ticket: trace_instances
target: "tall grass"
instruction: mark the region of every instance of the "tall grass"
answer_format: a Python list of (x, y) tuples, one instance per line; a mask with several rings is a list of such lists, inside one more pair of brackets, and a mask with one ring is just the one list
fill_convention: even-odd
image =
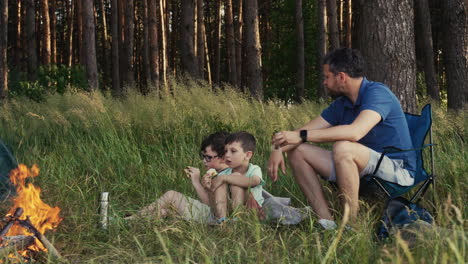
[[(296, 128), (316, 116), (325, 105), (309, 102), (289, 106), (276, 102), (254, 102), (230, 88), (213, 91), (205, 85), (196, 83), (177, 85), (174, 97), (162, 98), (130, 94), (126, 99), (118, 100), (98, 93), (92, 94), (79, 93), (49, 96), (44, 104), (22, 99), (10, 100), (0, 106), (0, 137), (10, 146), (19, 162), (30, 166), (35, 163), (41, 168), (41, 174), (33, 181), (43, 190), (42, 197), (47, 203), (62, 208), (61, 215), (64, 219), (57, 231), (46, 234), (66, 258), (75, 263), (257, 263), (355, 263), (404, 263), (408, 262), (457, 263), (465, 262), (467, 242), (465, 233), (467, 174), (466, 138), (468, 123), (465, 113), (454, 115), (436, 107), (434, 111), (434, 138), (437, 143), (436, 162), (438, 177), (435, 192), (430, 191), (425, 197), (438, 196), (435, 204), (428, 198), (422, 204), (429, 208), (435, 208), (436, 224), (444, 230), (432, 230), (430, 235), (419, 236), (415, 247), (398, 236), (383, 243), (376, 240), (375, 231), (381, 212), (382, 202), (363, 202), (359, 225), (355, 231), (322, 231), (313, 216), (299, 225), (291, 227), (261, 224), (248, 214), (240, 214), (240, 221), (221, 227), (215, 228), (176, 219), (146, 220), (130, 225), (120, 220), (123, 215), (133, 212), (152, 201), (169, 189), (177, 190), (192, 197), (196, 196), (181, 170), (188, 165), (203, 167), (197, 155), (202, 137), (217, 130), (235, 131), (246, 130), (257, 136), (258, 146), (253, 162), (265, 169), (268, 160), (270, 135), (276, 130)], [(303, 206), (305, 200), (288, 169), (287, 175), (282, 175), (278, 183), (272, 184), (265, 174), (266, 188), (276, 195), (293, 197), (295, 206)], [(101, 191), (110, 191), (111, 216), (116, 217), (107, 231), (98, 230), (98, 198)], [(326, 193), (339, 217), (341, 213), (333, 188), (327, 188)]]

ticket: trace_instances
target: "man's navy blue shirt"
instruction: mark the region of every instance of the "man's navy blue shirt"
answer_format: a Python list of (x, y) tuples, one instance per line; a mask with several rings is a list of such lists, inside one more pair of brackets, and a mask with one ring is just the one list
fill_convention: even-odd
[[(387, 147), (395, 147), (401, 149), (412, 149), (413, 147), (406, 119), (400, 103), (396, 97), (387, 86), (381, 83), (369, 81), (364, 77), (360, 87), (358, 98), (354, 105), (350, 99), (345, 96), (342, 96), (333, 101), (329, 107), (324, 109), (320, 116), (333, 126), (351, 124), (363, 110), (371, 110), (377, 112), (382, 118), (380, 122), (374, 127), (361, 139), (357, 142), (381, 153)], [(387, 154), (390, 159), (401, 160), (404, 162), (404, 168), (408, 170), (414, 179), (416, 169), (416, 155), (414, 151), (409, 151), (400, 153), (391, 153)]]

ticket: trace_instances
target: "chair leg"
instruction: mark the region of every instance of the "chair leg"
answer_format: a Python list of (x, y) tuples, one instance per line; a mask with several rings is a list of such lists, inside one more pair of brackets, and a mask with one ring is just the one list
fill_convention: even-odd
[(390, 193), (384, 188), (384, 187), (376, 177), (372, 177), (372, 178), (380, 188), (390, 199), (391, 197)]
[(409, 201), (413, 203), (419, 201), (420, 197), (422, 197), (425, 193), (430, 185), (433, 181), (433, 179), (431, 176), (430, 178), (423, 183), (423, 184), (418, 190), (412, 197)]

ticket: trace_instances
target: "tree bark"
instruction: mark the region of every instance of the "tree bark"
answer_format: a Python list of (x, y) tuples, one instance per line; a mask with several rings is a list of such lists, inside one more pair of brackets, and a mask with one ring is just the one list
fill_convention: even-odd
[(318, 46), (318, 62), (319, 76), (320, 84), (317, 91), (317, 94), (320, 99), (327, 99), (327, 91), (323, 83), (323, 66), (322, 62), (327, 52), (327, 33), (326, 35), (327, 30), (326, 7), (326, 0), (318, 0), (318, 5), (317, 9), (318, 15), (317, 14), (318, 20), (318, 29), (319, 33)]
[[(161, 30), (161, 34), (162, 56), (162, 64), (161, 62), (162, 70), (162, 79), (164, 90), (166, 94), (169, 94), (169, 89), (167, 77), (168, 73), (168, 53), (167, 42), (168, 44), (167, 31), (168, 26), (165, 22), (164, 15), (165, 5), (165, 0), (160, 0), (160, 6), (159, 10), (160, 10)], [(176, 68), (175, 65), (174, 68)]]
[(99, 88), (98, 79), (97, 63), (96, 58), (95, 32), (94, 15), (94, 11), (93, 0), (83, 0), (83, 6), (84, 38), (84, 45), (86, 57), (86, 69), (89, 88), (92, 90), (96, 90)]
[(299, 102), (305, 97), (305, 64), (304, 41), (304, 22), (302, 8), (302, 0), (295, 0), (296, 5), (295, 9), (296, 13), (295, 15), (296, 25), (296, 37), (297, 61), (296, 84), (296, 91), (297, 91), (296, 95)]
[(263, 84), (262, 75), (261, 52), (261, 48), (259, 34), (258, 8), (258, 4), (257, 0), (246, 1), (244, 8), (244, 21), (245, 25), (244, 38), (244, 58), (243, 62), (245, 62), (243, 68), (246, 82), (245, 85), (249, 90), (252, 97), (258, 100), (263, 100)]
[(124, 36), (123, 59), (124, 64), (123, 67), (123, 81), (124, 87), (132, 87), (135, 81), (134, 78), (133, 52), (134, 50), (134, 0), (125, 0), (125, 23), (124, 27), (125, 37)]
[(199, 72), (199, 75), (198, 73), (199, 78), (204, 79), (205, 73), (205, 61), (204, 36), (205, 32), (204, 21), (204, 7), (203, 0), (197, 0), (197, 60)]
[(232, 0), (226, 0), (225, 15), (226, 38), (227, 46), (228, 71), (229, 83), (233, 85), (233, 86), (237, 86), (237, 78), (236, 59), (234, 35), (233, 20), (233, 15)]
[(114, 96), (118, 97), (122, 96), (123, 92), (120, 85), (120, 77), (119, 73), (120, 69), (119, 64), (119, 52), (120, 32), (118, 27), (119, 23), (119, 9), (118, 11), (119, 3), (118, 5), (119, 0), (111, 0), (111, 10), (112, 14), (111, 18), (112, 34), (112, 91)]
[(328, 24), (329, 28), (328, 29), (330, 40), (330, 49), (332, 50), (336, 49), (340, 47), (339, 38), (338, 20), (337, 13), (337, 9), (336, 0), (327, 0), (327, 8)]
[(51, 63), (53, 64), (57, 64), (57, 36), (57, 32), (56, 28), (57, 24), (57, 16), (55, 15), (56, 11), (56, 0), (50, 0), (50, 10), (49, 14), (50, 18), (50, 31), (51, 51)]
[(77, 23), (77, 35), (76, 33), (77, 40), (79, 63), (80, 65), (84, 65), (86, 64), (85, 59), (85, 52), (83, 40), (83, 9), (82, 5), (83, 5), (82, 1), (77, 0), (76, 3)]
[(443, 51), (443, 55), (447, 82), (448, 104), (448, 108), (456, 110), (461, 110), (466, 106), (468, 97), (468, 4), (466, 0), (444, 0), (442, 5), (443, 11)]
[(6, 98), (8, 91), (8, 68), (7, 59), (8, 37), (8, 0), (0, 0), (0, 99)]
[(35, 4), (35, 0), (26, 0), (22, 3), (24, 3), (26, 12), (25, 17), (25, 37), (24, 41), (26, 50), (27, 60), (27, 69), (29, 80), (34, 81), (36, 78), (36, 71), (38, 63), (37, 52), (36, 37), (36, 33)]
[(66, 64), (70, 67), (72, 66), (73, 60), (73, 35), (74, 29), (73, 31), (74, 25), (73, 21), (74, 19), (74, 10), (75, 4), (74, 6), (73, 2), (65, 1), (68, 14), (67, 21), (68, 28), (67, 39), (68, 46)]
[(220, 85), (220, 81), (221, 55), (220, 45), (221, 37), (221, 17), (222, 1), (215, 1), (216, 5), (215, 26), (214, 49), (214, 76), (213, 81), (214, 79), (214, 84), (219, 85)]
[(12, 6), (10, 3), (10, 13), (12, 13), (11, 18), (11, 23), (15, 28), (14, 32), (11, 36), (10, 42), (13, 43), (12, 53), (10, 53), (13, 58), (13, 63), (12, 67), (18, 70), (23, 71), (21, 56), (22, 54), (22, 45), (21, 41), (22, 29), (22, 11), (21, 13), (22, 8), (21, 1), (14, 1)]
[(425, 79), (428, 94), (433, 100), (438, 101), (440, 100), (439, 91), (435, 69), (434, 60), (433, 43), (432, 39), (431, 18), (428, 2), (428, 0), (415, 0), (415, 8), (417, 12), (417, 20), (421, 28), (420, 32), (416, 31), (423, 44), (423, 52)]
[(158, 25), (157, 21), (158, 13), (157, 4), (156, 0), (148, 0), (148, 10), (149, 44), (149, 58), (150, 78), (151, 84), (157, 92), (159, 88), (159, 55), (158, 32)]
[(183, 70), (191, 76), (195, 78), (199, 78), (199, 71), (197, 65), (195, 54), (194, 41), (194, 33), (195, 29), (194, 12), (195, 11), (194, 0), (183, 0), (181, 4), (181, 27), (180, 31), (181, 37), (180, 46), (181, 58), (181, 62)]
[(352, 47), (352, 0), (344, 0), (344, 18), (343, 25), (344, 35), (343, 39), (344, 39), (342, 46), (344, 46), (350, 48)]
[(151, 67), (150, 63), (149, 38), (149, 5), (152, 0), (143, 0), (143, 54), (142, 58), (143, 62), (143, 68), (145, 79), (144, 85), (143, 85), (142, 89), (143, 94), (147, 94), (154, 88), (151, 81), (151, 73), (150, 75)]
[(360, 7), (361, 7), (358, 24), (358, 31), (357, 46), (361, 51), (368, 64), (367, 76), (371, 80), (381, 82), (387, 85), (394, 93), (400, 101), (404, 110), (407, 112), (416, 113), (416, 74), (415, 55), (414, 18), (413, 5), (411, 0), (389, 0), (385, 1), (371, 1), (361, 2)]
[(49, 65), (51, 62), (51, 32), (50, 27), (51, 27), (49, 11), (49, 5), (48, 0), (41, 0), (42, 8), (42, 26), (43, 30), (42, 35), (42, 61), (44, 65)]
[(107, 81), (109, 80), (111, 73), (111, 60), (108, 56), (110, 52), (109, 41), (106, 10), (105, 4), (105, 0), (100, 0), (99, 2), (101, 13), (101, 17), (102, 37), (102, 41), (103, 43), (101, 45), (102, 51), (103, 79)]
[(243, 10), (242, 6), (243, 0), (237, 0), (238, 5), (237, 10), (238, 10), (237, 17), (236, 26), (235, 24), (236, 30), (236, 39), (235, 43), (236, 47), (236, 59), (237, 81), (237, 85), (240, 86), (240, 87), (242, 91), (241, 81), (242, 83), (242, 39), (243, 31), (242, 33), (243, 23), (243, 15), (242, 10)]

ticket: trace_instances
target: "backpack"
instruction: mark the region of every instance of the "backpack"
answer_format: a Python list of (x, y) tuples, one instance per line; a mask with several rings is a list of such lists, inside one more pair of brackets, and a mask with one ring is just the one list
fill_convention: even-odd
[(432, 224), (433, 220), (432, 216), (426, 209), (422, 207), (417, 204), (413, 203), (402, 197), (396, 197), (398, 198), (389, 199), (386, 204), (385, 208), (384, 213), (381, 219), (381, 225), (377, 231), (377, 235), (380, 240), (382, 240), (388, 237), (397, 230), (405, 227), (419, 220)]

